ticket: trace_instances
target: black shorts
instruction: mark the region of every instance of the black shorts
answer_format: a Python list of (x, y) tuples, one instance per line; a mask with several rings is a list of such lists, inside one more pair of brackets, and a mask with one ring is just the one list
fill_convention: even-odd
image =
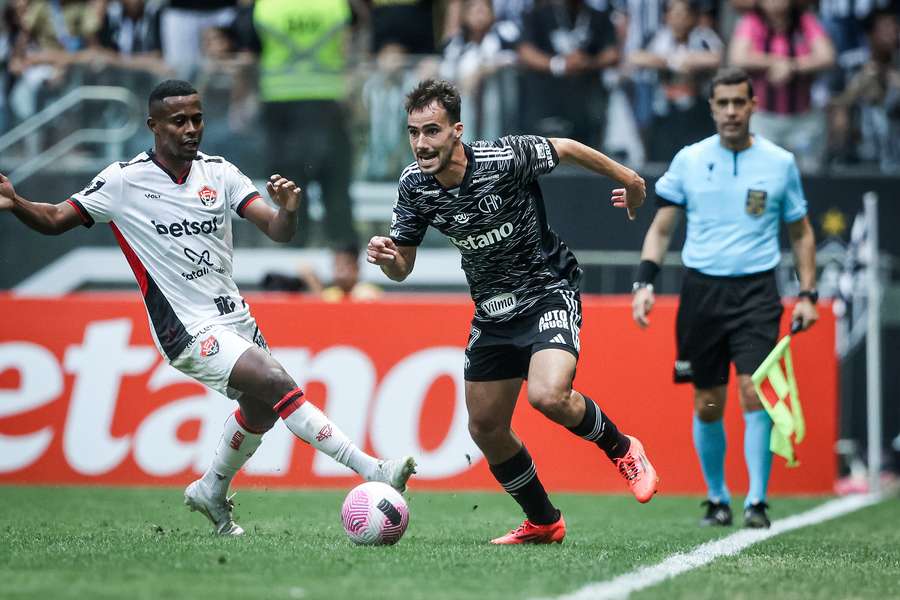
[(674, 373), (676, 383), (693, 382), (697, 388), (706, 389), (727, 384), (729, 377), (729, 363), (734, 362), (738, 374), (752, 374), (777, 343), (780, 320), (783, 310), (773, 271), (739, 277), (714, 277), (689, 269), (684, 277), (677, 316), (676, 332), (678, 352)]
[(526, 314), (501, 323), (473, 320), (471, 331), (465, 354), (465, 379), (469, 381), (493, 381), (514, 378), (527, 378), (531, 356), (537, 351), (548, 348), (558, 348), (568, 351), (578, 358), (580, 346), (579, 334), (582, 320), (580, 293), (569, 290), (558, 290), (547, 297), (542, 299)]

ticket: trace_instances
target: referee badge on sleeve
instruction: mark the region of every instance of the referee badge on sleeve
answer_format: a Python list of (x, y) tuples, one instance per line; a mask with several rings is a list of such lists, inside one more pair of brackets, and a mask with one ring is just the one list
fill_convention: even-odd
[(747, 193), (746, 206), (746, 211), (749, 215), (758, 217), (764, 213), (766, 206), (767, 192), (764, 190), (759, 190), (749, 189)]

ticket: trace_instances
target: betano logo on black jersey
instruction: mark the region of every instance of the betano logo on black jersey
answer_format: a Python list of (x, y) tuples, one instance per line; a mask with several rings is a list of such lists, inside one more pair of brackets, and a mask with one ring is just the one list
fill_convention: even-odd
[(512, 223), (507, 222), (500, 226), (485, 233), (474, 235), (470, 235), (463, 239), (459, 239), (448, 236), (449, 239), (453, 244), (462, 249), (469, 250), (481, 249), (490, 246), (503, 240), (510, 236), (513, 232), (514, 228)]

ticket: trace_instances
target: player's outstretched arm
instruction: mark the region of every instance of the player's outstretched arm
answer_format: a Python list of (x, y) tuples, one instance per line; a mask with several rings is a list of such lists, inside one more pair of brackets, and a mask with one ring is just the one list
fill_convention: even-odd
[[(788, 230), (794, 256), (795, 266), (798, 276), (801, 290), (813, 290), (816, 286), (816, 254), (814, 232), (807, 216), (797, 221), (787, 224)], [(792, 317), (792, 321), (800, 321), (801, 331), (810, 328), (818, 319), (818, 314), (815, 304), (807, 298), (801, 298), (795, 306)]]
[(81, 218), (73, 206), (67, 202), (56, 204), (34, 203), (18, 195), (9, 179), (0, 173), (0, 210), (12, 212), (18, 219), (31, 229), (47, 235), (58, 235), (82, 224)]
[(633, 318), (638, 325), (643, 328), (649, 325), (649, 314), (653, 307), (655, 300), (652, 282), (663, 263), (664, 258), (669, 246), (673, 232), (679, 221), (679, 208), (672, 206), (663, 206), (658, 209), (644, 240), (641, 255), (641, 263), (638, 269), (638, 282), (634, 291), (632, 304)]
[(600, 152), (575, 140), (564, 138), (552, 138), (548, 140), (554, 147), (561, 163), (575, 164), (610, 178), (624, 186), (613, 191), (611, 199), (613, 206), (626, 209), (629, 219), (633, 220), (636, 216), (636, 209), (642, 205), (646, 196), (645, 182), (635, 171), (617, 162)]
[(380, 236), (373, 236), (367, 246), (367, 261), (372, 264), (378, 265), (388, 278), (399, 282), (405, 280), (414, 268), (417, 250), (416, 246), (397, 246), (390, 237)]
[(301, 188), (294, 182), (285, 178), (278, 174), (274, 174), (270, 178), (266, 186), (268, 194), (277, 207), (276, 211), (263, 202), (253, 202), (245, 209), (244, 216), (252, 222), (272, 240), (283, 243), (291, 240), (296, 232), (297, 224), (297, 212), (300, 204), (301, 194)]

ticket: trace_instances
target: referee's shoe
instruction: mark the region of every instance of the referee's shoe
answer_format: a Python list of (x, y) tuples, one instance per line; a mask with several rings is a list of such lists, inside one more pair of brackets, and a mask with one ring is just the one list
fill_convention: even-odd
[(700, 522), (700, 526), (731, 526), (733, 521), (732, 512), (730, 506), (727, 502), (715, 502), (711, 500), (707, 500), (700, 504), (706, 507), (706, 513)]
[(747, 506), (744, 511), (744, 526), (748, 528), (769, 528), (771, 524), (766, 512), (768, 505), (764, 502), (758, 502)]

